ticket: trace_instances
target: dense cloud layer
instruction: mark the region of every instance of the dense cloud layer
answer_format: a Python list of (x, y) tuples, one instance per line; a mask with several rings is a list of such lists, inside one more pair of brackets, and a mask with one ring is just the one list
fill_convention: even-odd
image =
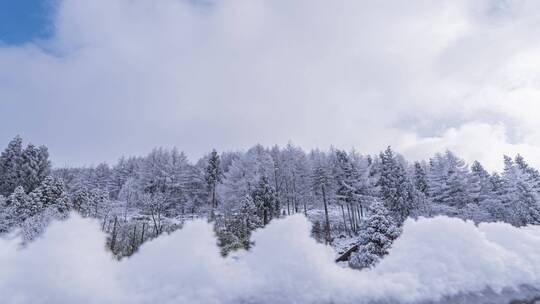
[(348, 149), (354, 146), (364, 152), (375, 153), (390, 143), (409, 157), (423, 158), (436, 151), (451, 148), (468, 160), (479, 159), (492, 169), (501, 168), (501, 154), (520, 152), (530, 159), (540, 152), (540, 123), (538, 119), (540, 90), (537, 29), (540, 22), (540, 4), (536, 1), (489, 0), (477, 1), (393, 1), (251, 0), (199, 1), (177, 0), (96, 0), (92, 1), (58, 0), (57, 14), (53, 18), (55, 33), (53, 39), (18, 47), (0, 47), (0, 97), (1, 117), (0, 140), (6, 142), (17, 133), (36, 142), (49, 145), (57, 165), (111, 161), (123, 154), (142, 154), (156, 145), (176, 145), (195, 158), (215, 147), (221, 150), (243, 148), (258, 142), (265, 144), (283, 144), (290, 140), (306, 148), (335, 146)]
[(338, 303), (362, 303), (375, 300), (395, 300), (402, 302), (437, 299), (444, 295), (482, 291), (489, 287), (497, 292), (506, 287), (517, 287), (523, 284), (540, 285), (540, 229), (536, 227), (515, 228), (501, 223), (482, 224), (478, 227), (460, 220), (442, 217), (406, 222), (403, 235), (396, 241), (389, 255), (372, 271), (358, 271), (340, 267), (333, 262), (335, 255), (330, 248), (315, 242), (309, 235), (310, 226), (305, 218), (299, 215), (275, 221), (264, 229), (256, 231), (253, 236), (256, 245), (251, 251), (238, 254), (233, 258), (221, 259), (210, 224), (200, 221), (189, 222), (182, 230), (147, 243), (131, 258), (117, 262), (104, 250), (104, 235), (100, 232), (98, 223), (72, 215), (70, 220), (52, 225), (43, 237), (22, 250), (17, 250), (17, 240), (0, 240), (0, 293), (5, 303), (211, 303)]

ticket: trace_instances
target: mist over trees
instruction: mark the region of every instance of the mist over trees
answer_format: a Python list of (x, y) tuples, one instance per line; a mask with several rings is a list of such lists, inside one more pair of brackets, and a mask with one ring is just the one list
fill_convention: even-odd
[[(23, 145), (22, 139), (16, 136), (0, 155), (0, 233), (19, 231), (28, 242), (39, 235), (51, 220), (65, 218), (70, 210), (100, 220), (103, 230), (110, 235), (108, 247), (118, 257), (131, 255), (143, 242), (179, 228), (189, 219), (204, 217), (214, 222), (223, 255), (240, 248), (250, 249), (250, 235), (253, 230), (265, 226), (273, 219), (299, 213), (307, 216), (313, 223), (313, 237), (331, 245), (337, 238), (348, 237), (357, 238), (359, 244), (370, 244), (373, 237), (367, 230), (379, 231), (391, 243), (403, 222), (410, 217), (445, 215), (479, 222), (502, 221), (517, 226), (540, 224), (540, 173), (519, 155), (514, 157), (504, 156), (504, 171), (490, 174), (478, 161), (469, 165), (450, 151), (438, 154), (423, 162), (409, 162), (390, 147), (376, 155), (363, 155), (357, 152), (334, 149), (305, 151), (294, 145), (267, 147), (257, 145), (243, 152), (211, 152), (195, 162), (190, 162), (184, 153), (175, 149), (155, 148), (147, 156), (121, 158), (114, 164), (103, 163), (90, 167), (52, 168), (46, 146)], [(354, 257), (354, 267), (367, 267), (383, 255), (388, 247), (363, 247), (366, 254)]]

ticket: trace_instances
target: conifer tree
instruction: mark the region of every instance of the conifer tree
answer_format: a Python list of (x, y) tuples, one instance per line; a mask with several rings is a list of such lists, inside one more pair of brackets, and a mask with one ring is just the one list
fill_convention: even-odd
[(41, 182), (40, 171), (42, 170), (41, 165), (41, 159), (40, 150), (32, 144), (28, 144), (22, 153), (21, 162), (20, 174), (21, 176), (22, 186), (29, 192), (33, 191)]
[(44, 209), (50, 208), (54, 208), (57, 212), (62, 213), (67, 213), (70, 208), (70, 204), (65, 187), (64, 183), (61, 179), (49, 176), (44, 179), (44, 181), (34, 191), (29, 194), (34, 203), (38, 204)]
[(7, 196), (11, 194), (15, 189), (16, 187), (21, 185), (21, 176), (20, 172), (21, 168), (23, 147), (22, 144), (22, 139), (20, 136), (16, 136), (12, 141), (10, 141), (7, 147), (0, 155), (0, 194)]
[(86, 211), (90, 210), (90, 193), (86, 187), (80, 187), (82, 188), (78, 189), (72, 194), (71, 199), (71, 203), (74, 209), (82, 215), (85, 216), (89, 216), (88, 212)]
[(469, 191), (472, 199), (475, 203), (479, 203), (493, 197), (493, 185), (490, 179), (490, 175), (478, 161), (474, 161), (471, 167), (471, 172), (470, 177), (468, 182), (470, 190)]
[(358, 269), (369, 268), (375, 265), (383, 256), (387, 255), (390, 248), (394, 240), (400, 236), (401, 230), (395, 222), (393, 218), (383, 204), (375, 201), (369, 208), (368, 212), (368, 216), (362, 223), (359, 232), (357, 244), (358, 250), (351, 257), (348, 264), (353, 268)]
[(428, 193), (428, 185), (427, 176), (426, 172), (420, 162), (415, 162), (414, 165), (414, 185), (417, 190), (425, 195), (429, 194)]
[(535, 182), (527, 171), (525, 167), (520, 164), (516, 164), (510, 157), (504, 156), (503, 189), (503, 193), (501, 197), (506, 211), (506, 221), (516, 226), (523, 226), (529, 224), (540, 224), (540, 212), (539, 195), (534, 189)]
[(386, 207), (394, 217), (400, 225), (409, 215), (415, 204), (415, 195), (414, 188), (405, 171), (404, 167), (396, 158), (390, 147), (388, 147), (385, 151), (380, 154), (381, 164), (381, 175), (378, 184), (380, 187), (380, 191), (381, 197)]
[(340, 203), (344, 220), (346, 226), (345, 213), (343, 209), (346, 206), (349, 222), (349, 226), (354, 233), (358, 229), (362, 207), (359, 203), (361, 178), (357, 169), (346, 152), (337, 150), (335, 156), (334, 177), (337, 183), (335, 194), (336, 198)]
[[(48, 149), (47, 147), (42, 145), (37, 149), (39, 150), (38, 155), (38, 171), (37, 173), (38, 179), (41, 183), (46, 177), (50, 175), (51, 171), (51, 162), (49, 159), (49, 154)], [(25, 190), (29, 191), (28, 189)]]
[(8, 232), (14, 225), (11, 220), (11, 215), (8, 209), (7, 202), (6, 204), (6, 199), (4, 196), (0, 195), (0, 234), (2, 234)]
[(22, 186), (18, 186), (14, 191), (7, 199), (6, 203), (9, 209), (9, 213), (14, 224), (19, 225), (28, 218), (33, 216), (41, 211), (41, 206), (39, 202), (34, 202), (26, 193)]
[(314, 165), (312, 172), (312, 182), (313, 192), (321, 197), (322, 199), (325, 217), (324, 231), (325, 239), (325, 243), (331, 243), (331, 232), (329, 214), (329, 208), (327, 192), (330, 187), (330, 171), (322, 159), (319, 158), (317, 162)]
[(211, 217), (213, 217), (215, 208), (217, 207), (217, 202), (216, 191), (217, 185), (221, 183), (223, 174), (221, 170), (220, 158), (216, 150), (212, 150), (209, 157), (205, 172), (205, 179), (207, 187), (209, 200), (211, 205)]
[(257, 185), (251, 195), (254, 203), (257, 208), (259, 217), (262, 219), (263, 226), (269, 223), (271, 219), (279, 216), (279, 207), (277, 204), (277, 200), (275, 195), (275, 191), (269, 182), (266, 176), (262, 176), (259, 181)]

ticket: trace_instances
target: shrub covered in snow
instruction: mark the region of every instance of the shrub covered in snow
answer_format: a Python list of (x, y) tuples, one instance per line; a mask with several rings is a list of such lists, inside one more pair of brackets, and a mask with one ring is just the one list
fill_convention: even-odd
[(376, 202), (369, 207), (369, 215), (361, 225), (357, 245), (359, 250), (353, 254), (349, 261), (349, 265), (353, 268), (358, 269), (369, 268), (376, 264), (381, 258), (387, 254), (393, 242), (401, 233), (401, 229), (394, 222), (393, 218), (389, 213), (382, 203)]

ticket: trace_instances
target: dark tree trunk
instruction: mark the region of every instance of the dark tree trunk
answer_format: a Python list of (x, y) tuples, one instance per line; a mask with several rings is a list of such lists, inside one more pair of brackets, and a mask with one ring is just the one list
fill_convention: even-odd
[(351, 236), (350, 232), (348, 228), (345, 214), (343, 205), (342, 204), (340, 205), (342, 212), (343, 220), (346, 232), (347, 232), (349, 236)]
[(113, 229), (112, 233), (111, 240), (110, 248), (113, 253), (115, 252), (115, 248), (117, 235), (117, 218), (115, 215)]
[(331, 240), (330, 224), (329, 219), (328, 208), (327, 203), (325, 189), (324, 185), (321, 186), (322, 191), (324, 208), (325, 214), (325, 236), (326, 244), (328, 244), (332, 241)]

